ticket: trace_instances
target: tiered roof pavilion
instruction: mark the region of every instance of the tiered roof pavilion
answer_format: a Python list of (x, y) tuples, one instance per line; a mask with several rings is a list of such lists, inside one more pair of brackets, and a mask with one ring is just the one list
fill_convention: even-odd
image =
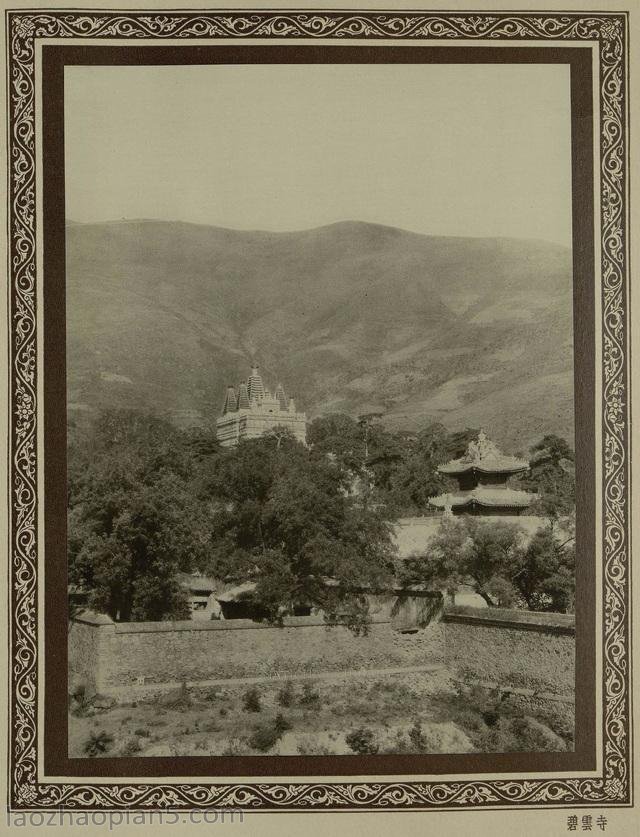
[(459, 486), (457, 491), (431, 498), (429, 502), (437, 508), (456, 514), (501, 515), (517, 515), (526, 514), (529, 507), (535, 498), (533, 494), (507, 486), (507, 480), (512, 476), (525, 472), (529, 467), (529, 461), (501, 453), (495, 444), (489, 440), (484, 432), (480, 431), (477, 440), (470, 442), (467, 451), (463, 457), (445, 463), (438, 468), (439, 472), (457, 479)]

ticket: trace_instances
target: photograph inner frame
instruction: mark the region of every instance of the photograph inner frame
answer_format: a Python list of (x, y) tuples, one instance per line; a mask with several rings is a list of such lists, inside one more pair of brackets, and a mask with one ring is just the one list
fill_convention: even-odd
[[(251, 757), (247, 756), (100, 759), (101, 777), (244, 776), (370, 776), (555, 772), (595, 770), (596, 764), (596, 697), (595, 638), (596, 618), (595, 487), (596, 353), (593, 173), (592, 51), (589, 47), (487, 46), (350, 46), (309, 43), (292, 45), (166, 46), (45, 45), (42, 49), (42, 178), (43, 304), (44, 550), (45, 554), (44, 607), (44, 773), (52, 776), (95, 777), (96, 761), (67, 758), (67, 686), (59, 671), (67, 669), (67, 627), (60, 614), (66, 612), (66, 408), (65, 345), (64, 66), (100, 64), (278, 63), (561, 63), (571, 67), (575, 399), (578, 568), (576, 582), (576, 745), (574, 753), (532, 753), (394, 756)], [(605, 802), (620, 803), (628, 788), (628, 775), (618, 767), (604, 780), (573, 778), (482, 781), (483, 792), (474, 780), (457, 783), (456, 795), (465, 786), (465, 797), (484, 804), (547, 803)], [(288, 801), (285, 807), (305, 807), (313, 798), (311, 788), (323, 788), (327, 807), (392, 805), (399, 786), (391, 781), (388, 785), (344, 784), (305, 785), (306, 790), (294, 797), (293, 786), (276, 783)], [(614, 469), (624, 488), (614, 521), (604, 513), (609, 540), (608, 562), (621, 560), (620, 538), (612, 539), (611, 525), (626, 534), (626, 463), (623, 456)], [(404, 807), (442, 806), (429, 782), (410, 787), (397, 803)], [(604, 335), (605, 377), (627, 372), (618, 332), (615, 345)], [(254, 807), (282, 806), (268, 788), (244, 785)], [(240, 797), (231, 785), (208, 786), (205, 806)], [(13, 755), (21, 754), (22, 776), (35, 776), (34, 753), (26, 754), (15, 736)], [(25, 28), (27, 17), (12, 16), (8, 25), (18, 38), (33, 38), (37, 28)], [(63, 793), (76, 808), (84, 803), (71, 801), (76, 791), (48, 782), (46, 799), (54, 801)], [(621, 412), (615, 422), (617, 452), (626, 450), (626, 426)], [(126, 784), (108, 785), (109, 804), (124, 805)], [(625, 323), (620, 283), (616, 288), (616, 321), (609, 320), (609, 330)], [(25, 692), (14, 692), (14, 716), (24, 718)], [(21, 269), (25, 254), (16, 249), (14, 278), (35, 277)], [(195, 786), (181, 790), (189, 804), (200, 805)], [(25, 429), (35, 430), (35, 422), (11, 438), (24, 449)], [(621, 37), (625, 28), (616, 17), (617, 26), (603, 32)], [(14, 179), (12, 212), (22, 185)], [(153, 788), (136, 785), (137, 801)], [(605, 699), (604, 734), (612, 716)], [(13, 787), (24, 804), (24, 782)], [(604, 287), (604, 307), (612, 304), (612, 294)], [(23, 589), (14, 585), (15, 605)], [(25, 525), (25, 517), (14, 517), (14, 524)], [(614, 222), (622, 229), (624, 219), (617, 215)], [(604, 632), (613, 630), (605, 615)], [(71, 28), (69, 36), (86, 37)], [(455, 799), (444, 792), (442, 802)], [(623, 391), (625, 378), (614, 391)], [(27, 679), (35, 684), (35, 670)], [(612, 277), (608, 266), (602, 276)], [(13, 215), (16, 225), (25, 221)], [(571, 30), (579, 40), (580, 29)], [(608, 192), (606, 208), (612, 207)]]

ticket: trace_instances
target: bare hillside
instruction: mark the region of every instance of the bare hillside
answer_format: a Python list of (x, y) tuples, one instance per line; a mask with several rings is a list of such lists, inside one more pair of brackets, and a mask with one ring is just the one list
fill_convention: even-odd
[(432, 237), (370, 224), (349, 221), (307, 231), (287, 233), (246, 232), (179, 223), (140, 221), (103, 224), (70, 224), (67, 229), (68, 400), (71, 412), (116, 405), (150, 409), (187, 424), (211, 420), (218, 414), (225, 386), (246, 376), (250, 361), (259, 362), (268, 385), (280, 380), (310, 416), (329, 411), (356, 413), (379, 408), (393, 427), (416, 428), (435, 418), (453, 428), (482, 425), (504, 445), (515, 450), (550, 432), (573, 438), (573, 382), (571, 256), (567, 249), (544, 241)]

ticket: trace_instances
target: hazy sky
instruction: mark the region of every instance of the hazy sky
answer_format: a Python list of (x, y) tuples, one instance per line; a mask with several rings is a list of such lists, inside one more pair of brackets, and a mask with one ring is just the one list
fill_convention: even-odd
[(65, 69), (66, 217), (79, 222), (140, 218), (179, 220), (243, 229), (298, 230), (350, 219), (386, 224), (429, 234), (539, 238), (571, 244), (569, 68), (554, 65), (237, 65), (173, 67), (73, 67)]

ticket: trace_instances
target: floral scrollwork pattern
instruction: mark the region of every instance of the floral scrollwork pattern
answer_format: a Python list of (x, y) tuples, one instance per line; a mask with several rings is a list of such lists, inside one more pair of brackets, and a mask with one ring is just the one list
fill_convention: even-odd
[[(525, 806), (629, 803), (630, 796), (629, 671), (628, 455), (627, 251), (626, 17), (618, 13), (541, 13), (301, 12), (172, 12), (22, 11), (8, 13), (9, 169), (9, 238), (11, 294), (10, 401), (12, 408), (10, 449), (11, 525), (10, 581), (11, 585), (11, 805), (15, 808), (207, 808), (263, 809), (454, 808), (489, 805)], [(35, 40), (51, 38), (148, 40), (177, 39), (252, 39), (269, 37), (302, 40), (338, 39), (407, 40), (599, 42), (601, 229), (602, 375), (603, 561), (603, 775), (593, 778), (558, 778), (413, 782), (259, 782), (255, 784), (158, 784), (40, 783), (37, 774), (37, 690), (38, 686), (37, 585), (37, 544), (36, 369), (36, 155)]]

